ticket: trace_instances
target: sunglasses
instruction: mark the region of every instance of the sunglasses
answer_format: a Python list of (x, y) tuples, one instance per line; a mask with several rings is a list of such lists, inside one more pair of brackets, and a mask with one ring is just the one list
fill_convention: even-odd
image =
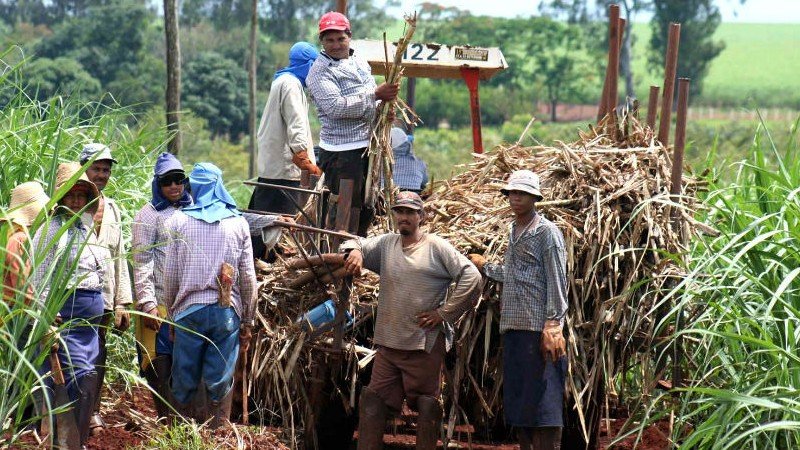
[(174, 174), (170, 175), (167, 175), (163, 177), (159, 177), (158, 182), (159, 187), (166, 187), (170, 186), (174, 184), (178, 184), (179, 185), (184, 184), (189, 180), (182, 174)]

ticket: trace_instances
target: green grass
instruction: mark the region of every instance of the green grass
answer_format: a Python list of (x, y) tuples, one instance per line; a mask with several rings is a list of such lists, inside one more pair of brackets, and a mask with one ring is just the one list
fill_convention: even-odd
[[(800, 110), (800, 33), (800, 24), (766, 24), (722, 23), (715, 34), (715, 39), (724, 41), (727, 47), (712, 63), (709, 73), (704, 83), (702, 98), (696, 100), (705, 104), (743, 105), (765, 107), (783, 106)], [(663, 84), (663, 72), (651, 73), (647, 70), (647, 54), (651, 29), (648, 23), (635, 23), (634, 28), (634, 70), (637, 94), (641, 98), (646, 98), (650, 84), (659, 85)]]

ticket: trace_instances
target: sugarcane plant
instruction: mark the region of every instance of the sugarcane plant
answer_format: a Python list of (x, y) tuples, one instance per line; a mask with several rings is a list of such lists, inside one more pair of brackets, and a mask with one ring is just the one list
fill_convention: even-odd
[[(392, 168), (394, 163), (390, 135), (394, 110), (398, 109), (406, 122), (414, 124), (418, 120), (415, 113), (399, 98), (389, 102), (382, 102), (378, 107), (375, 120), (372, 126), (370, 141), (367, 151), (369, 157), (365, 201), (367, 205), (375, 205), (377, 201), (377, 194), (380, 190), (380, 184), (382, 179), (384, 199), (388, 203), (393, 199), (394, 187), (392, 176)], [(416, 29), (417, 21), (416, 11), (413, 15), (404, 17), (405, 21), (404, 35), (395, 45), (395, 52), (391, 63), (389, 60), (389, 46), (384, 32), (385, 65), (386, 83), (391, 84), (400, 84), (403, 73), (402, 59), (404, 55)]]

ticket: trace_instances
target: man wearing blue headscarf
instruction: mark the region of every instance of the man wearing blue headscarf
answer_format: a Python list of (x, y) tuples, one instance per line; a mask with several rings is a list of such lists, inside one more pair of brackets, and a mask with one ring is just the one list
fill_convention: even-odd
[(153, 397), (159, 417), (167, 417), (169, 409), (165, 400), (169, 398), (169, 380), (172, 362), (172, 343), (169, 337), (169, 325), (158, 320), (166, 317), (163, 292), (163, 273), (169, 236), (163, 224), (166, 220), (181, 209), (192, 204), (192, 199), (186, 187), (188, 181), (181, 163), (174, 155), (165, 152), (160, 154), (155, 165), (153, 179), (151, 185), (152, 199), (136, 214), (132, 228), (133, 275), (138, 310), (146, 315), (136, 321), (135, 331), (138, 347), (140, 369), (155, 394)]
[[(259, 182), (295, 187), (300, 187), (301, 170), (306, 170), (312, 175), (320, 176), (321, 172), (315, 163), (312, 138), (308, 115), (308, 103), (304, 90), (308, 73), (318, 54), (314, 46), (306, 42), (298, 42), (291, 47), (289, 54), (289, 65), (276, 73), (272, 82), (268, 99), (264, 109), (257, 134), (258, 142), (258, 151), (257, 162)], [(264, 187), (256, 187), (249, 205), (249, 209), (294, 215), (297, 211), (294, 202), (299, 204), (302, 197), (295, 192)], [(260, 236), (253, 236), (253, 246), (255, 255), (260, 258), (265, 257), (266, 248)], [(287, 194), (292, 196), (295, 202), (287, 198)]]
[[(230, 416), (234, 370), (239, 352), (246, 351), (250, 340), (256, 302), (256, 279), (248, 223), (237, 210), (233, 199), (224, 187), (220, 169), (209, 163), (198, 163), (190, 174), (189, 181), (194, 203), (177, 212), (165, 221), (165, 227), (172, 240), (167, 250), (164, 272), (164, 299), (170, 316), (174, 322), (174, 335), (171, 389), (178, 411), (204, 422), (208, 413), (211, 419), (210, 425), (213, 429), (224, 424)], [(192, 410), (189, 406), (202, 381), (205, 385), (207, 411)]]

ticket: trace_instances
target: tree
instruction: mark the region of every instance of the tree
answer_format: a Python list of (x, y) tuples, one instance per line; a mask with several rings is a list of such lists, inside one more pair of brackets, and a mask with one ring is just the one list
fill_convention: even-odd
[(711, 61), (721, 53), (725, 46), (723, 42), (713, 40), (712, 36), (721, 22), (721, 16), (717, 7), (713, 4), (713, 0), (685, 0), (678, 2), (663, 0), (654, 0), (654, 15), (651, 22), (653, 31), (650, 41), (650, 53), (649, 58), (650, 68), (656, 73), (663, 71), (667, 42), (668, 30), (671, 22), (681, 23), (681, 27), (677, 73), (677, 77), (687, 77), (692, 79), (690, 87), (690, 98), (695, 98), (701, 93), (703, 81), (708, 72)]
[(27, 95), (40, 101), (45, 101), (57, 95), (68, 97), (81, 97), (88, 100), (98, 100), (102, 94), (101, 84), (86, 71), (79, 62), (69, 58), (62, 57), (57, 59), (38, 58), (23, 67), (23, 74), (28, 84), (25, 89)]
[(248, 100), (247, 93), (248, 73), (235, 62), (217, 53), (208, 52), (199, 55), (196, 59), (186, 64), (184, 72), (182, 98), (184, 107), (193, 111), (197, 115), (207, 120), (209, 127), (215, 135), (229, 135), (234, 141), (247, 130)]
[(171, 133), (168, 147), (170, 152), (177, 155), (181, 148), (180, 118), (181, 100), (181, 59), (177, 7), (177, 0), (164, 0), (163, 4), (164, 12), (166, 52), (167, 83), (165, 92), (167, 129)]

